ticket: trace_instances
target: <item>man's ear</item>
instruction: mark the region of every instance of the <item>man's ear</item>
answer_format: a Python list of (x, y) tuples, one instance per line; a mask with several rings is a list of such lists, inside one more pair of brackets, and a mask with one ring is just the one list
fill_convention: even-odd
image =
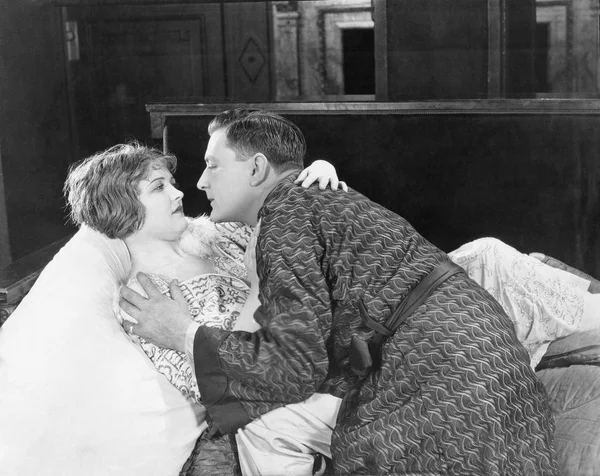
[(265, 155), (261, 153), (257, 153), (250, 159), (252, 162), (252, 168), (250, 180), (250, 186), (256, 187), (259, 186), (265, 182), (269, 176), (271, 172), (271, 165)]

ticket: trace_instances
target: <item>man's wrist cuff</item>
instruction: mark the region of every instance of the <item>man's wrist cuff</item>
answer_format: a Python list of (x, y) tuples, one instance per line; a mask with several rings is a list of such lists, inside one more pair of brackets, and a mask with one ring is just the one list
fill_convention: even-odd
[(186, 332), (185, 339), (185, 353), (193, 369), (194, 361), (193, 353), (194, 347), (194, 339), (197, 332), (200, 326), (197, 322), (192, 322), (189, 326)]

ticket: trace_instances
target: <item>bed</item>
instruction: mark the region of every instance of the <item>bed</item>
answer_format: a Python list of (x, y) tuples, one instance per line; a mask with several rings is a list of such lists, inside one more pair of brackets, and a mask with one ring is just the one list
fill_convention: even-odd
[[(139, 475), (220, 476), (241, 474), (231, 436), (213, 440), (202, 438), (193, 414), (182, 399), (168, 389), (154, 370), (146, 366), (114, 318), (112, 307), (119, 283), (125, 278), (129, 266), (128, 255), (123, 242), (109, 239), (87, 228), (82, 228), (70, 239), (45, 268), (29, 293), (0, 329), (0, 427), (11, 431), (0, 431), (0, 461), (7, 474), (30, 474), (56, 466), (64, 474), (98, 474), (98, 468), (112, 467), (115, 474)], [(537, 374), (546, 387), (556, 416), (556, 453), (562, 476), (595, 475), (600, 464), (600, 332), (577, 334), (555, 341), (538, 367)], [(600, 283), (589, 276), (593, 293), (600, 291)], [(549, 264), (566, 268), (561, 262), (546, 257)], [(68, 442), (60, 439), (64, 432), (73, 432)], [(76, 462), (76, 471), (69, 473), (73, 466), (63, 461)], [(64, 396), (76, 394), (74, 399)], [(569, 267), (572, 272), (584, 274)]]
[[(499, 101), (491, 100), (435, 103), (305, 104), (262, 104), (292, 118), (306, 132), (310, 158), (328, 158), (342, 171), (341, 178), (366, 195), (409, 219), (423, 235), (447, 252), (480, 236), (495, 236), (522, 250), (548, 252), (596, 277), (600, 275), (597, 217), (600, 212), (599, 174), (600, 136), (594, 132), (600, 125), (600, 102), (591, 100)], [(80, 467), (74, 474), (93, 474), (99, 466), (127, 467), (127, 475), (145, 474), (193, 476), (240, 473), (229, 439), (203, 441), (192, 411), (142, 364), (110, 312), (119, 281), (127, 274), (127, 254), (121, 241), (104, 239), (88, 229), (79, 230), (44, 268), (50, 257), (38, 263), (37, 272), (20, 290), (27, 296), (13, 314), (14, 305), (0, 306), (0, 446), (0, 461), (7, 474), (47, 473), (51, 463), (79, 459)], [(600, 467), (600, 333), (573, 334), (552, 344), (536, 372), (547, 389), (556, 417), (556, 454), (562, 476), (596, 476)], [(203, 164), (198, 153), (206, 147), (206, 125), (216, 112), (236, 105), (164, 104), (148, 105), (155, 139), (181, 159), (177, 180), (184, 187), (188, 216), (207, 211), (204, 197), (194, 188)], [(139, 415), (134, 389), (146, 391), (148, 402), (171, 395), (169, 408), (149, 405)], [(148, 435), (160, 430), (162, 438), (152, 438), (123, 452), (114, 443), (116, 433), (128, 443), (143, 439), (135, 428), (142, 427)], [(68, 452), (52, 451), (56, 432), (77, 430)], [(54, 380), (51, 387), (41, 385), (40, 375), (51, 375), (54, 368), (71, 365), (71, 373)], [(63, 397), (67, 388), (86, 397), (84, 405), (68, 408)], [(113, 452), (113, 460), (98, 460), (91, 443), (98, 440)], [(70, 359), (56, 354), (56, 349), (72, 343), (77, 350)], [(98, 367), (98, 356), (122, 372), (118, 375)], [(76, 302), (85, 312), (61, 312), (66, 302)], [(591, 278), (591, 292), (600, 293), (600, 284)], [(563, 263), (547, 258), (550, 265), (564, 267)], [(20, 417), (30, 422), (26, 425), (16, 424)], [(124, 365), (129, 356), (136, 365)], [(87, 383), (95, 391), (84, 392)], [(181, 426), (171, 433), (174, 423)]]

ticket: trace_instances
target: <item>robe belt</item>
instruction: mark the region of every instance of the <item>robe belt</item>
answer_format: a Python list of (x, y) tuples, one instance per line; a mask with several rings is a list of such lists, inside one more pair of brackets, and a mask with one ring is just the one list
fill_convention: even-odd
[(408, 294), (384, 324), (380, 324), (369, 316), (367, 309), (362, 298), (357, 302), (362, 321), (364, 325), (376, 332), (370, 341), (357, 336), (353, 336), (350, 349), (350, 361), (352, 369), (357, 376), (364, 377), (371, 371), (379, 368), (381, 363), (381, 348), (385, 340), (394, 334), (399, 326), (426, 300), (437, 287), (452, 276), (465, 271), (461, 267), (450, 261), (444, 261), (437, 266), (419, 283)]

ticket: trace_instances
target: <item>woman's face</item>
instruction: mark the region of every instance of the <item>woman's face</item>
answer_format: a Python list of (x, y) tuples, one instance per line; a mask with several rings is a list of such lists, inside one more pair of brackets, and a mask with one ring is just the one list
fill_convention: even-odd
[(184, 216), (182, 202), (183, 193), (176, 188), (174, 179), (170, 172), (163, 166), (156, 164), (150, 168), (147, 178), (141, 181), (138, 186), (140, 192), (139, 199), (145, 208), (145, 218), (141, 228), (135, 233), (150, 238), (168, 241), (176, 241), (189, 226)]

